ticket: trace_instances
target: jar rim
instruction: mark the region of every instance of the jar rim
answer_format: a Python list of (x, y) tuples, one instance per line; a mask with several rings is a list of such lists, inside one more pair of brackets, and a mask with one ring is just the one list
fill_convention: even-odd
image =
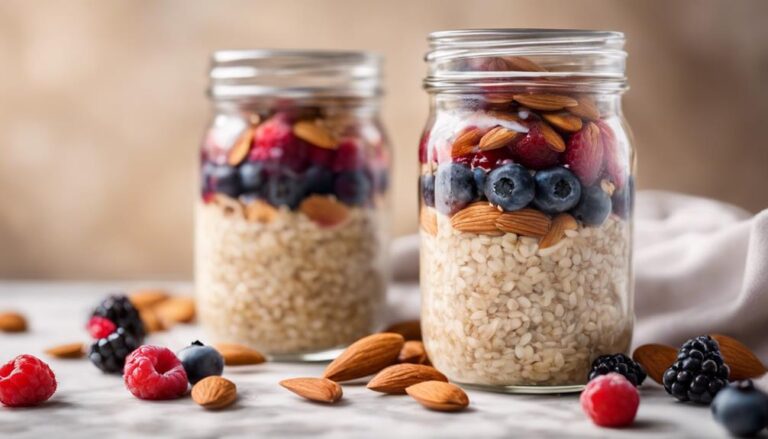
[(213, 52), (210, 59), (209, 84), (208, 94), (213, 100), (244, 99), (261, 96), (271, 96), (284, 98), (345, 97), (359, 98), (374, 97), (381, 95), (381, 67), (383, 60), (382, 56), (374, 52), (359, 51), (267, 49), (254, 49), (236, 50), (228, 49)]

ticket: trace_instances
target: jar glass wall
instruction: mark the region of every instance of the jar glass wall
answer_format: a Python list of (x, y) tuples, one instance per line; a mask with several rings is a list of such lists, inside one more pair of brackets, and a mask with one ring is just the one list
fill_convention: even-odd
[(386, 221), (383, 216), (390, 159), (385, 133), (378, 119), (379, 79), (379, 58), (370, 54), (351, 52), (227, 51), (213, 54), (210, 94), (214, 105), (214, 116), (201, 147), (201, 191), (196, 210), (196, 288), (201, 322), (214, 340), (246, 344), (279, 359), (321, 359), (333, 356), (333, 351), (377, 329), (385, 288)]
[(425, 347), (433, 364), (453, 381), (511, 392), (559, 392), (580, 389), (586, 380), (591, 363), (598, 355), (626, 352), (630, 344), (634, 319), (631, 259), (631, 223), (634, 157), (629, 131), (621, 113), (621, 94), (625, 89), (623, 35), (612, 32), (513, 30), (444, 31), (432, 34), (425, 87), (431, 95), (431, 113), (420, 144), (420, 190), (422, 326)]

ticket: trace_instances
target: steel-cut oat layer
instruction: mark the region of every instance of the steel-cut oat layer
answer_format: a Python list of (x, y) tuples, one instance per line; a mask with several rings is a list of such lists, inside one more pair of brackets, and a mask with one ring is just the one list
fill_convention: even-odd
[(433, 364), (453, 381), (484, 385), (509, 386), (558, 386), (584, 384), (593, 359), (599, 355), (627, 351), (631, 340), (633, 321), (630, 278), (630, 228), (626, 222), (612, 216), (600, 227), (584, 227), (566, 232), (568, 236), (553, 247), (539, 250), (537, 239), (509, 234), (493, 236), (459, 232), (451, 228), (449, 218), (438, 214), (438, 234), (434, 237), (422, 231), (421, 274), (422, 300), (422, 327), (425, 347)]
[(247, 221), (241, 216), (226, 214), (219, 206), (199, 203), (196, 227), (196, 286), (200, 321), (215, 341), (243, 343), (268, 354), (279, 355), (315, 352), (346, 345), (373, 331), (384, 295), (384, 270), (382, 266), (379, 215), (374, 209), (350, 208), (348, 217), (344, 223), (330, 228), (319, 226), (302, 214), (281, 207), (275, 219), (267, 224)]

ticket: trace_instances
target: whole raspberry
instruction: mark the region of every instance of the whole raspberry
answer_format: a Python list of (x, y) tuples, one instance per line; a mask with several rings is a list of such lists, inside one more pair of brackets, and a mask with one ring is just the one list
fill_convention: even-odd
[(105, 338), (114, 332), (117, 328), (115, 324), (110, 320), (106, 318), (98, 316), (93, 316), (89, 321), (86, 327), (89, 333), (93, 339), (97, 339)]
[(146, 345), (137, 349), (128, 356), (124, 370), (125, 385), (132, 394), (138, 398), (148, 400), (163, 400), (179, 398), (186, 393), (188, 384), (188, 377), (181, 362), (171, 350), (162, 347)]
[(518, 163), (530, 169), (539, 170), (551, 167), (557, 164), (560, 156), (560, 154), (549, 147), (547, 142), (538, 125), (539, 124), (530, 124), (528, 133), (521, 139), (510, 147), (516, 163)]
[(339, 143), (333, 163), (332, 168), (335, 172), (350, 171), (362, 168), (364, 164), (363, 147), (355, 138), (346, 138)]
[(599, 376), (589, 382), (580, 396), (580, 401), (582, 409), (591, 419), (597, 425), (605, 427), (625, 427), (633, 423), (638, 409), (640, 400), (638, 391), (633, 384), (622, 375), (614, 372)]
[(490, 171), (505, 164), (513, 163), (512, 154), (508, 148), (498, 148), (500, 149), (491, 150), (477, 153), (472, 159), (471, 164), (472, 169), (480, 168), (486, 171)]
[(269, 168), (284, 166), (295, 172), (302, 172), (308, 166), (308, 145), (293, 134), (291, 121), (286, 113), (277, 113), (257, 127), (254, 134), (254, 145), (250, 154), (250, 161), (266, 162)]
[(573, 134), (568, 141), (564, 155), (564, 164), (577, 176), (584, 186), (591, 186), (596, 182), (603, 168), (603, 163), (604, 151), (601, 133), (599, 127), (593, 123), (587, 123), (581, 130)]
[(48, 365), (36, 357), (29, 355), (20, 355), (0, 368), (0, 403), (10, 407), (34, 406), (43, 403), (55, 393), (57, 386), (55, 375)]
[(615, 134), (609, 125), (603, 121), (596, 121), (595, 124), (599, 127), (601, 135), (601, 140), (603, 144), (604, 158), (604, 173), (607, 179), (614, 183), (616, 190), (619, 191), (623, 189), (627, 181), (628, 168), (629, 164), (624, 152)]

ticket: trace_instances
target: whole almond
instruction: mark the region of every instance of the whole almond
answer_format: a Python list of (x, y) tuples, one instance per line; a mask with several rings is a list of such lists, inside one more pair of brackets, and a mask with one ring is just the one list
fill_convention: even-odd
[(497, 208), (485, 202), (476, 202), (467, 206), (453, 215), (450, 220), (453, 228), (461, 232), (470, 233), (493, 234), (498, 234), (499, 230), (496, 225), (496, 221), (503, 214)]
[(239, 165), (249, 154), (253, 142), (254, 130), (252, 127), (248, 127), (238, 138), (227, 154), (227, 162), (229, 165), (234, 167)]
[(264, 363), (266, 360), (265, 356), (253, 349), (239, 344), (229, 343), (219, 343), (214, 345), (214, 348), (221, 354), (224, 359), (225, 365), (232, 366), (254, 365)]
[(459, 133), (454, 140), (451, 146), (451, 157), (456, 158), (473, 152), (482, 136), (482, 131), (475, 127), (471, 127)]
[(558, 243), (565, 235), (565, 230), (574, 230), (578, 229), (578, 224), (574, 217), (566, 213), (560, 213), (552, 221), (549, 229), (545, 235), (541, 239), (539, 243), (539, 248), (544, 249), (552, 246)]
[(315, 121), (300, 121), (293, 125), (293, 132), (296, 137), (321, 148), (328, 149), (337, 149), (338, 145), (336, 140), (322, 123), (319, 119)]
[(578, 101), (571, 97), (563, 95), (530, 93), (532, 94), (519, 94), (514, 96), (515, 101), (525, 106), (535, 110), (548, 111), (561, 110), (568, 107), (573, 107), (578, 105)]
[(420, 320), (409, 320), (394, 323), (392, 324), (382, 331), (383, 332), (400, 334), (406, 341), (418, 340), (422, 339)]
[(406, 388), (419, 383), (427, 381), (437, 381), (448, 382), (447, 378), (434, 367), (418, 364), (412, 364), (404, 363), (390, 366), (382, 370), (367, 384), (367, 388), (375, 391), (390, 394), (404, 394)]
[(343, 395), (342, 387), (338, 383), (326, 378), (293, 378), (280, 381), (281, 386), (300, 396), (313, 401), (328, 403), (334, 403), (340, 400)]
[(573, 114), (582, 118), (590, 120), (596, 120), (600, 118), (600, 114), (596, 104), (590, 97), (584, 96), (576, 97), (577, 105), (573, 106), (567, 108), (568, 111)]
[(566, 132), (578, 132), (582, 127), (583, 123), (581, 118), (572, 114), (566, 113), (546, 113), (541, 116), (554, 127)]
[(436, 214), (433, 209), (423, 206), (420, 210), (420, 221), (421, 229), (427, 233), (432, 236), (436, 236), (438, 231), (437, 219)]
[(306, 215), (309, 219), (318, 224), (325, 227), (331, 227), (342, 223), (349, 217), (349, 210), (346, 205), (340, 202), (331, 196), (313, 195), (304, 199), (299, 206), (299, 210)]
[(551, 127), (547, 123), (543, 122), (538, 123), (539, 130), (543, 137), (548, 147), (554, 151), (559, 152), (564, 152), (566, 147), (565, 142), (561, 136)]
[(490, 117), (504, 121), (511, 122), (515, 122), (519, 124), (520, 120), (519, 116), (513, 113), (499, 111), (495, 111), (491, 110), (486, 112), (485, 115)]
[(0, 312), (0, 331), (3, 332), (15, 333), (20, 332), (25, 332), (28, 327), (26, 319), (23, 315), (15, 312)]
[(262, 200), (256, 199), (245, 205), (244, 214), (247, 221), (252, 222), (257, 222), (267, 224), (275, 220), (278, 214), (277, 209), (268, 203)]
[(323, 377), (337, 382), (346, 381), (371, 375), (396, 362), (405, 340), (400, 334), (390, 333), (378, 333), (363, 338), (353, 343), (332, 362), (327, 367), (324, 372)]
[(508, 68), (506, 69), (513, 71), (545, 72), (546, 69), (528, 58), (520, 56), (507, 56), (502, 58), (506, 61)]
[(56, 358), (71, 359), (80, 358), (85, 355), (84, 343), (68, 343), (70, 344), (65, 344), (54, 346), (45, 350), (45, 353), (51, 356)]
[(677, 357), (677, 350), (672, 347), (660, 344), (647, 344), (636, 348), (632, 356), (633, 360), (639, 363), (650, 377), (659, 384), (663, 384), (663, 374), (675, 361)]
[(234, 403), (237, 398), (237, 389), (234, 383), (220, 376), (209, 376), (196, 383), (192, 388), (191, 395), (193, 401), (208, 410), (216, 410), (224, 408)]
[(147, 309), (140, 310), (139, 313), (141, 319), (147, 332), (152, 333), (160, 332), (166, 329), (166, 325), (163, 321), (158, 315), (154, 308), (145, 308)]
[(132, 292), (129, 296), (129, 300), (136, 309), (141, 310), (153, 307), (170, 298), (171, 294), (167, 291), (162, 289), (143, 289)]
[(548, 216), (537, 210), (527, 208), (516, 211), (502, 213), (496, 220), (495, 224), (498, 229), (507, 233), (514, 233), (520, 235), (541, 238), (546, 235), (549, 230), (551, 222)]
[(465, 392), (459, 387), (453, 384), (441, 381), (426, 381), (406, 388), (406, 393), (424, 406), (429, 409), (440, 411), (461, 411), (469, 405), (469, 399)]
[(421, 364), (430, 365), (430, 361), (424, 347), (423, 342), (416, 340), (410, 340), (405, 342), (398, 356), (398, 361), (402, 363)]
[(758, 357), (745, 345), (739, 341), (729, 336), (718, 334), (710, 336), (718, 342), (723, 359), (730, 369), (729, 381), (733, 381), (757, 378), (765, 374), (768, 370)]
[(479, 142), (479, 149), (482, 151), (487, 151), (501, 148), (509, 144), (517, 136), (517, 132), (500, 126), (497, 126), (489, 131), (484, 135), (482, 137)]
[(153, 308), (157, 316), (162, 322), (164, 326), (169, 327), (177, 323), (189, 323), (194, 320), (196, 313), (196, 307), (194, 299), (190, 297), (180, 296), (176, 296), (165, 301)]

